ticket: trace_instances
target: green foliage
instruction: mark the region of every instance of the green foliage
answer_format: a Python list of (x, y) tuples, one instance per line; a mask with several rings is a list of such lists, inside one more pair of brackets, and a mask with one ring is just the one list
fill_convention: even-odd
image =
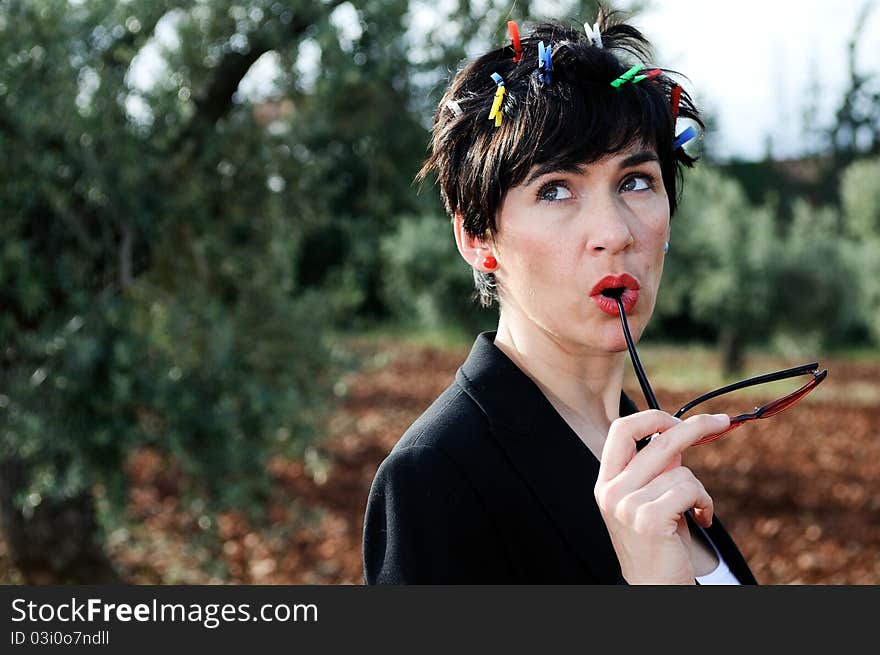
[(842, 174), (841, 195), (846, 231), (853, 236), (853, 260), (857, 263), (859, 275), (853, 279), (858, 280), (857, 294), (849, 293), (850, 302), (855, 303), (876, 343), (880, 343), (880, 184), (880, 159), (875, 158), (855, 162), (847, 167)]
[(858, 264), (859, 294), (854, 297), (852, 293), (849, 298), (856, 301), (862, 317), (875, 344), (880, 344), (880, 238), (875, 238), (859, 242), (853, 246), (854, 254), (854, 259)]
[(663, 284), (657, 308), (658, 317), (662, 319), (687, 314), (713, 327), (716, 331), (731, 330), (743, 341), (766, 342), (779, 333), (793, 334), (803, 339), (826, 340), (855, 332), (860, 320), (856, 300), (859, 296), (859, 266), (854, 244), (837, 235), (838, 216), (835, 210), (814, 208), (804, 202), (795, 203), (792, 221), (786, 226), (778, 225), (776, 209), (768, 204), (752, 206), (736, 183), (713, 169), (702, 166), (688, 175), (680, 211), (672, 221), (672, 247), (666, 261)]
[[(762, 241), (749, 223), (748, 204), (740, 188), (732, 181), (710, 168), (700, 166), (687, 174), (681, 205), (671, 224), (670, 251), (665, 259), (664, 278), (656, 310), (658, 318), (689, 314), (717, 326), (732, 318), (736, 320), (739, 310), (749, 311), (748, 293), (739, 294), (736, 276), (741, 270), (751, 269), (758, 276), (761, 263), (760, 254), (748, 250), (752, 242)], [(766, 215), (758, 215), (755, 228), (768, 230)], [(715, 321), (716, 309), (724, 313)]]
[(841, 177), (841, 202), (848, 233), (859, 239), (880, 239), (880, 158), (874, 158), (857, 161), (847, 167)]
[(100, 480), (113, 495), (111, 501), (124, 502), (121, 465), (132, 446), (151, 444), (171, 454), (197, 485), (193, 492), (205, 493), (209, 503), (242, 507), (266, 486), (265, 461), (272, 452), (300, 452), (320, 399), (316, 391), (326, 387), (326, 364), (313, 344), (289, 335), (306, 333), (321, 313), (317, 298), (286, 301), (259, 287), (253, 287), (249, 303), (230, 308), (205, 296), (193, 302), (149, 289), (139, 289), (129, 297), (108, 299), (83, 316), (75, 316), (52, 334), (28, 339), (23, 345), (17, 365), (10, 378), (15, 384), (6, 402), (6, 417), (0, 437), (3, 451), (38, 460), (34, 491), (46, 497), (58, 492), (68, 496)]
[(807, 342), (811, 339), (816, 342), (846, 339), (858, 331), (863, 319), (858, 309), (861, 281), (860, 269), (852, 242), (838, 234), (839, 219), (837, 210), (830, 208), (815, 208), (802, 201), (794, 205), (793, 218), (770, 263), (768, 278), (772, 294), (769, 307), (778, 317), (774, 324), (777, 331)]
[(472, 332), (491, 329), (497, 320), (497, 310), (481, 308), (472, 298), (474, 291), (472, 269), (462, 260), (457, 251), (449, 219), (434, 216), (402, 219), (396, 230), (382, 239), (381, 246), (383, 261), (383, 289), (385, 301), (400, 322), (423, 328), (434, 328), (440, 326), (460, 326)]
[[(252, 3), (245, 9), (233, 3), (142, 2), (125, 4), (95, 0), (88, 2), (16, 2), (0, 4), (0, 61), (6, 62), (0, 90), (0, 146), (14, 156), (0, 160), (0, 340), (0, 457), (27, 461), (32, 480), (17, 499), (70, 497), (101, 484), (119, 507), (125, 501), (123, 465), (132, 448), (149, 443), (170, 454), (208, 505), (255, 509), (268, 483), (264, 462), (275, 452), (301, 452), (311, 437), (331, 382), (333, 361), (320, 334), (334, 319), (319, 289), (305, 288), (297, 274), (304, 235), (322, 222), (327, 207), (293, 152), (298, 143), (281, 120), (273, 126), (257, 120), (254, 105), (232, 95), (257, 56), (274, 48), (293, 57), (309, 25), (326, 25), (326, 11), (303, 3)], [(137, 88), (129, 77), (135, 56), (154, 46), (165, 68), (155, 85)], [(160, 20), (177, 34), (177, 46), (152, 40)]]

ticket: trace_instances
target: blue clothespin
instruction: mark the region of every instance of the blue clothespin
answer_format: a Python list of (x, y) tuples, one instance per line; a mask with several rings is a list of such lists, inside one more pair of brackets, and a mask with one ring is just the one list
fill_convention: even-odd
[(680, 147), (685, 143), (691, 140), (697, 136), (697, 132), (693, 126), (689, 126), (680, 134), (676, 137), (673, 143), (673, 149), (676, 150)]
[(539, 44), (538, 63), (538, 69), (544, 68), (544, 72), (541, 74), (541, 78), (544, 83), (548, 85), (551, 81), (552, 61), (552, 44), (545, 47), (544, 42), (540, 40)]

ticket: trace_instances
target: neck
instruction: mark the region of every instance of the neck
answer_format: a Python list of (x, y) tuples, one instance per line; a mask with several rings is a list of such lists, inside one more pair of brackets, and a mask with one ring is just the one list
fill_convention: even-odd
[(510, 321), (502, 310), (494, 344), (536, 383), (551, 403), (598, 458), (611, 422), (618, 417), (626, 353), (589, 350), (560, 338), (536, 326), (531, 321)]

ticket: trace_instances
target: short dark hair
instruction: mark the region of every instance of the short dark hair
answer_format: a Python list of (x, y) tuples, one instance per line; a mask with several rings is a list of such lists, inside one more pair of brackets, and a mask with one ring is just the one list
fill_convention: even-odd
[[(666, 68), (655, 78), (613, 87), (610, 83), (636, 64), (651, 66), (652, 50), (649, 41), (618, 12), (600, 8), (598, 19), (602, 48), (590, 42), (582, 25), (571, 26), (556, 22), (537, 22), (521, 40), (523, 57), (516, 63), (511, 43), (479, 57), (458, 70), (435, 111), (429, 157), (416, 177), (419, 181), (435, 170), (445, 208), (452, 218), (460, 211), (466, 233), (485, 239), (496, 232), (496, 215), (506, 191), (522, 183), (534, 166), (560, 171), (591, 163), (640, 142), (656, 149), (672, 216), (678, 203), (683, 165), (689, 167), (696, 161), (681, 148), (674, 148), (675, 128), (671, 105), (672, 89), (677, 85)], [(493, 275), (475, 271), (475, 282), (482, 305), (488, 306), (497, 299)], [(490, 74), (497, 72), (503, 79), (506, 91), (501, 108), (503, 119), (499, 128), (488, 118), (497, 87)], [(552, 46), (552, 83), (543, 83), (537, 63), (539, 42)], [(688, 93), (681, 89), (678, 115), (705, 127)], [(452, 101), (458, 105), (453, 109), (447, 104)]]

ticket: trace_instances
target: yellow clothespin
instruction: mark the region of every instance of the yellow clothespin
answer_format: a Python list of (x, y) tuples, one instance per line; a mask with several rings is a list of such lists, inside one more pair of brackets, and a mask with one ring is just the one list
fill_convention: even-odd
[(501, 107), (504, 97), (506, 91), (503, 79), (496, 71), (491, 76), (498, 86), (497, 87), (490, 113), (488, 119), (495, 121), (495, 127), (499, 127), (502, 122), (502, 116)]

